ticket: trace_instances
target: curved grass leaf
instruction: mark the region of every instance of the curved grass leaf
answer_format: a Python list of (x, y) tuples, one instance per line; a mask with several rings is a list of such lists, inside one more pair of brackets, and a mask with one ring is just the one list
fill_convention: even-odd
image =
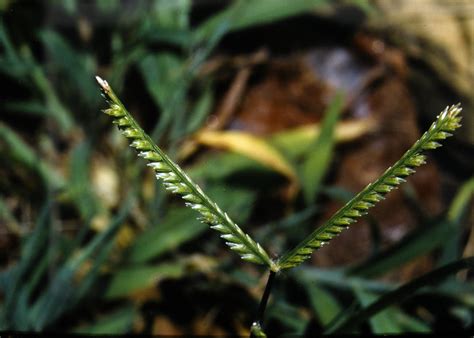
[(334, 131), (344, 104), (343, 98), (341, 94), (337, 94), (335, 98), (332, 101), (326, 112), (321, 128), (321, 132), (309, 147), (307, 157), (304, 162), (301, 169), (302, 180), (304, 183), (302, 187), (305, 199), (307, 204), (310, 205), (314, 204), (318, 191), (330, 165), (333, 157), (333, 150), (335, 141), (334, 136)]
[(24, 166), (38, 174), (38, 175), (46, 185), (56, 189), (62, 188), (65, 184), (64, 179), (59, 172), (58, 172), (39, 156), (32, 147), (29, 146), (26, 142), (22, 140), (16, 132), (5, 124), (0, 121), (0, 152), (4, 148), (12, 160)]
[(466, 269), (472, 269), (474, 266), (474, 257), (468, 257), (443, 266), (419, 277), (404, 285), (392, 291), (387, 293), (376, 300), (366, 307), (357, 312), (335, 326), (326, 329), (325, 334), (331, 334), (345, 332), (355, 327), (393, 304), (398, 304), (402, 302), (412, 295), (418, 290), (428, 285), (436, 284), (459, 271)]
[(193, 211), (179, 208), (172, 208), (167, 211), (166, 217), (162, 220), (158, 226), (151, 227), (136, 238), (127, 255), (127, 261), (134, 264), (139, 264), (161, 256), (166, 253), (171, 251), (180, 245), (194, 238), (207, 229), (206, 226), (193, 219)]
[(271, 145), (263, 138), (251, 134), (247, 132), (237, 131), (202, 131), (195, 136), (195, 140), (199, 143), (212, 147), (225, 149), (237, 153), (241, 154), (258, 162), (272, 169), (286, 177), (294, 184), (297, 184), (297, 176), (293, 167), (278, 150)]
[(329, 292), (322, 287), (316, 283), (307, 281), (303, 281), (311, 307), (317, 318), (324, 328), (335, 319), (339, 313), (341, 313), (343, 310), (337, 299)]
[(359, 218), (367, 213), (367, 210), (383, 199), (385, 194), (398, 187), (400, 183), (406, 182), (404, 178), (414, 173), (415, 168), (425, 163), (426, 156), (422, 154), (423, 151), (437, 148), (442, 145), (437, 142), (451, 136), (451, 132), (460, 127), (460, 118), (461, 106), (458, 104), (446, 108), (438, 117), (428, 130), (422, 136), (393, 166), (388, 168), (382, 176), (374, 182), (370, 184), (344, 206), (335, 213), (326, 223), (318, 228), (293, 249), (282, 257), (277, 263), (280, 269), (290, 268), (298, 265), (310, 257), (313, 252), (327, 243)]
[(254, 1), (240, 0), (242, 1), (236, 1), (226, 9), (213, 16), (198, 27), (195, 33), (199, 39), (203, 40), (215, 31), (220, 23), (230, 17), (233, 19), (229, 28), (230, 31), (235, 31), (284, 19), (300, 14), (323, 5), (328, 1), (322, 0), (302, 0), (284, 1), (276, 0)]
[(200, 187), (191, 180), (178, 165), (173, 162), (151, 139), (139, 126), (114, 93), (107, 82), (97, 77), (103, 95), (111, 106), (103, 112), (113, 117), (114, 121), (124, 136), (131, 140), (131, 146), (139, 152), (139, 156), (147, 160), (150, 167), (155, 171), (157, 178), (162, 180), (165, 187), (168, 191), (179, 195), (186, 201), (186, 205), (201, 214), (200, 221), (210, 225), (212, 229), (216, 230), (222, 233), (221, 237), (226, 240), (226, 244), (240, 255), (242, 259), (248, 261), (269, 266), (271, 270), (276, 271), (277, 267), (262, 247), (252, 239), (249, 235), (244, 233), (239, 226), (232, 221), (228, 215), (224, 212), (202, 191)]
[(123, 307), (111, 313), (106, 314), (100, 317), (89, 325), (81, 326), (73, 330), (74, 334), (83, 335), (122, 335), (125, 333), (132, 332), (134, 320), (138, 315), (138, 310), (131, 304)]
[[(386, 334), (399, 334), (403, 333), (403, 331), (399, 324), (395, 319), (396, 318), (396, 314), (401, 312), (399, 309), (391, 307), (386, 309), (375, 315), (370, 318), (369, 321), (372, 333), (381, 335)], [(353, 288), (355, 296), (363, 307), (367, 307), (377, 299), (377, 295), (362, 289), (359, 285), (355, 284)]]
[(132, 297), (134, 293), (157, 284), (159, 280), (166, 278), (177, 278), (182, 276), (185, 271), (185, 266), (184, 262), (174, 262), (170, 263), (161, 263), (157, 265), (138, 265), (130, 267), (126, 267), (118, 270), (113, 275), (110, 283), (105, 294), (105, 298), (110, 299), (115, 299), (128, 296)]

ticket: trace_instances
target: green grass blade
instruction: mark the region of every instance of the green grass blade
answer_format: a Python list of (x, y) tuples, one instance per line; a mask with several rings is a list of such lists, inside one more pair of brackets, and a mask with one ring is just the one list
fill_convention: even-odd
[(474, 193), (474, 177), (472, 177), (460, 187), (456, 195), (450, 205), (446, 217), (446, 222), (456, 229), (456, 230), (450, 238), (445, 241), (440, 257), (437, 263), (440, 266), (461, 258), (463, 250), (461, 248), (464, 242), (465, 234), (462, 230), (466, 217), (473, 205)]
[(105, 298), (110, 299), (115, 299), (123, 297), (131, 296), (134, 294), (132, 293), (155, 286), (159, 280), (167, 278), (178, 278), (184, 275), (186, 266), (185, 266), (184, 262), (174, 262), (170, 263), (162, 263), (155, 265), (136, 265), (119, 269), (113, 275), (109, 285), (105, 294)]
[(451, 222), (456, 222), (454, 223), (460, 222), (464, 214), (467, 210), (470, 202), (474, 197), (474, 177), (472, 177), (462, 185), (452, 202), (449, 208), (447, 216), (447, 220)]
[(354, 284), (360, 285), (360, 287), (369, 292), (376, 293), (387, 292), (393, 290), (396, 286), (392, 284), (364, 278), (348, 275), (345, 270), (335, 269), (325, 269), (305, 266), (292, 272), (292, 276), (294, 276), (295, 280), (305, 280), (310, 281), (339, 290), (343, 292), (351, 291)]
[(6, 102), (4, 105), (5, 110), (22, 114), (27, 114), (39, 116), (47, 116), (49, 112), (46, 106), (42, 103), (33, 99), (32, 101), (18, 101)]
[(271, 307), (269, 307), (266, 313), (266, 321), (270, 322), (276, 320), (282, 325), (288, 337), (289, 336), (304, 336), (304, 331), (308, 324), (308, 320), (306, 318), (302, 318), (300, 308), (285, 301), (275, 297)]
[(12, 43), (10, 39), (3, 20), (0, 20), (0, 45), (3, 51), (0, 57), (0, 72), (4, 73), (13, 78), (21, 78), (27, 75), (30, 70), (30, 65), (20, 58)]
[[(150, 260), (155, 260), (165, 253), (169, 253), (185, 243), (194, 239), (207, 229), (207, 225), (200, 222), (194, 218), (194, 211), (180, 207), (169, 206), (166, 211), (165, 215), (161, 217), (157, 224), (147, 229), (136, 238), (128, 251), (127, 258), (127, 262), (136, 264), (143, 263)], [(219, 201), (221, 206), (232, 216), (239, 217), (231, 219), (241, 222), (245, 221), (251, 212), (255, 197), (250, 191), (237, 188), (227, 190), (225, 187), (209, 184), (207, 191), (208, 195)]]
[(167, 213), (166, 217), (156, 226), (150, 228), (137, 237), (129, 250), (126, 258), (128, 262), (135, 264), (139, 264), (147, 261), (151, 259), (155, 259), (168, 252), (172, 251), (180, 245), (196, 237), (206, 229), (206, 225), (200, 223), (193, 218), (193, 212), (190, 210), (183, 210), (180, 208), (171, 208)]
[(214, 100), (212, 89), (210, 85), (206, 85), (199, 98), (195, 104), (191, 113), (188, 119), (186, 127), (186, 134), (190, 134), (198, 130), (203, 124), (205, 120), (211, 111), (213, 106)]
[(64, 186), (64, 178), (53, 168), (36, 154), (35, 150), (19, 137), (17, 133), (5, 124), (0, 121), (0, 152), (4, 147), (10, 158), (10, 159), (24, 166), (38, 174), (45, 183), (45, 186), (49, 186), (53, 188), (60, 188)]
[(335, 319), (339, 313), (343, 311), (341, 306), (337, 300), (330, 292), (326, 290), (317, 283), (311, 282), (309, 280), (303, 281), (309, 300), (312, 309), (318, 318), (323, 327), (325, 327)]
[(129, 304), (111, 313), (106, 314), (100, 317), (97, 321), (93, 322), (87, 326), (82, 326), (75, 329), (73, 334), (84, 335), (108, 335), (106, 336), (123, 335), (132, 332), (134, 319), (139, 315), (137, 308), (131, 304)]
[(192, 1), (188, 0), (177, 0), (173, 1), (165, 0), (155, 0), (153, 5), (150, 9), (152, 15), (155, 20), (159, 23), (159, 27), (162, 27), (172, 29), (187, 29), (189, 25), (189, 21)]
[(229, 17), (232, 18), (230, 31), (235, 31), (253, 26), (266, 24), (293, 16), (308, 12), (313, 9), (326, 3), (326, 0), (294, 0), (290, 1), (282, 0), (263, 0), (257, 1), (241, 0), (235, 2), (227, 8), (212, 17), (199, 26), (195, 34), (202, 39), (212, 34), (220, 23)]
[[(125, 217), (129, 214), (131, 207), (131, 197), (125, 202), (125, 206), (120, 210), (119, 214), (112, 219), (106, 230), (97, 235), (76, 255), (71, 256), (58, 270), (52, 277), (46, 289), (31, 306), (28, 315), (33, 330), (38, 331), (42, 330), (68, 312), (72, 310), (87, 292), (87, 288), (91, 287), (98, 273), (98, 268), (102, 263), (111, 247), (112, 242), (117, 232), (124, 221)], [(81, 266), (88, 259), (93, 259), (91, 269), (86, 277), (79, 286), (74, 284), (74, 277)]]
[(422, 154), (423, 151), (437, 148), (442, 145), (437, 142), (450, 136), (453, 131), (460, 127), (459, 123), (462, 118), (458, 115), (461, 111), (460, 105), (458, 104), (446, 108), (438, 117), (428, 130), (422, 136), (393, 166), (388, 168), (382, 176), (374, 182), (370, 184), (339, 210), (323, 225), (318, 228), (293, 249), (283, 256), (277, 263), (280, 269), (290, 268), (298, 265), (310, 257), (313, 252), (327, 243), (359, 218), (367, 213), (367, 210), (383, 199), (386, 194), (399, 186), (402, 182), (406, 182), (404, 178), (415, 172), (415, 168), (425, 163), (426, 156)]
[(431, 329), (429, 325), (420, 319), (419, 319), (400, 311), (394, 313), (395, 320), (399, 323), (397, 324), (402, 328), (403, 332), (418, 333), (430, 333)]
[(160, 116), (160, 129), (166, 128), (172, 119), (173, 117), (173, 111), (165, 108), (170, 106), (174, 93), (179, 89), (181, 75), (183, 71), (183, 60), (177, 56), (170, 53), (162, 53), (157, 55), (148, 55), (141, 60), (138, 65), (147, 89), (155, 104), (161, 109), (162, 113)]
[[(96, 94), (94, 82), (90, 75), (96, 70), (92, 67), (88, 67), (88, 60), (90, 56), (80, 53), (62, 36), (55, 31), (46, 29), (39, 32), (39, 36), (46, 51), (47, 60), (53, 68), (52, 71), (59, 74), (59, 78), (67, 79), (69, 84), (73, 87), (71, 93), (80, 103), (84, 103), (88, 106), (96, 106), (99, 101), (99, 95)], [(74, 94), (78, 92), (82, 94), (79, 96)]]
[[(373, 316), (369, 319), (369, 323), (373, 334), (398, 334), (403, 333), (402, 329), (394, 319), (397, 312), (400, 312), (394, 308), (388, 308)], [(357, 298), (363, 307), (367, 307), (377, 299), (377, 295), (364, 290), (357, 284), (354, 287), (354, 292)]]
[(114, 93), (106, 81), (97, 78), (103, 94), (110, 106), (104, 112), (114, 118), (114, 122), (122, 132), (124, 136), (132, 140), (131, 146), (139, 152), (139, 156), (149, 161), (148, 165), (155, 171), (157, 178), (161, 179), (166, 189), (171, 192), (182, 196), (187, 206), (201, 214), (200, 220), (204, 223), (209, 224), (213, 229), (222, 233), (222, 237), (230, 248), (238, 253), (244, 260), (269, 266), (273, 270), (277, 270), (275, 265), (263, 248), (231, 220), (229, 216), (225, 213), (202, 191), (200, 187), (191, 180), (188, 175), (163, 152), (139, 126)]
[(310, 148), (308, 156), (302, 167), (302, 182), (305, 182), (302, 186), (305, 199), (308, 205), (313, 204), (315, 200), (322, 181), (332, 160), (334, 141), (334, 130), (341, 112), (343, 105), (342, 95), (338, 94), (331, 103), (327, 110), (322, 126), (322, 131)]
[(69, 167), (69, 180), (66, 189), (66, 194), (72, 201), (78, 210), (83, 220), (88, 224), (95, 215), (102, 207), (99, 199), (95, 195), (91, 187), (89, 176), (89, 168), (91, 164), (91, 149), (90, 142), (85, 141), (80, 143), (72, 150)]
[(0, 274), (1, 281), (1, 288), (4, 295), (4, 299), (3, 306), (4, 312), (1, 325), (10, 329), (25, 330), (29, 329), (28, 324), (28, 304), (31, 291), (30, 285), (32, 280), (34, 281), (37, 271), (41, 269), (42, 261), (46, 258), (42, 257), (38, 258), (39, 253), (43, 252), (48, 244), (48, 237), (51, 221), (51, 208), (52, 200), (48, 198), (38, 217), (34, 230), (26, 239), (21, 249), (21, 257), (18, 263), (13, 267), (5, 271)]
[(61, 101), (53, 85), (45, 73), (43, 68), (37, 63), (30, 48), (26, 45), (25, 48), (21, 49), (21, 56), (23, 61), (29, 68), (28, 75), (31, 79), (30, 85), (33, 85), (34, 90), (40, 92), (43, 97), (47, 111), (47, 116), (51, 117), (58, 125), (61, 129), (61, 132), (65, 133), (71, 131), (74, 127), (74, 120), (71, 112)]
[(350, 274), (368, 278), (373, 278), (381, 275), (404, 264), (433, 250), (442, 246), (458, 232), (459, 228), (445, 221), (439, 221), (436, 223), (422, 228), (405, 237), (399, 242), (375, 256), (349, 270)]
[(449, 264), (425, 274), (402, 286), (382, 296), (377, 300), (373, 302), (365, 308), (357, 312), (335, 327), (331, 327), (326, 330), (324, 334), (332, 334), (340, 332), (345, 332), (358, 325), (390, 306), (394, 304), (400, 303), (412, 295), (418, 290), (428, 285), (438, 283), (453, 274), (465, 269), (472, 269), (474, 266), (474, 257), (469, 257)]

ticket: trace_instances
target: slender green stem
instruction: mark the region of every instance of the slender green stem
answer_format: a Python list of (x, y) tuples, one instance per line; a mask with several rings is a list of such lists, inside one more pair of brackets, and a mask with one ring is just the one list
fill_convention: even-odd
[(259, 306), (256, 319), (257, 322), (262, 322), (268, 301), (276, 274), (274, 271), (270, 271), (266, 286)]
[(367, 320), (384, 309), (394, 304), (402, 302), (411, 296), (412, 296), (415, 291), (430, 284), (434, 284), (439, 282), (451, 275), (461, 270), (474, 267), (474, 256), (472, 257), (468, 257), (446, 265), (421, 276), (389, 293), (382, 296), (372, 304), (356, 313), (337, 325), (329, 328), (325, 331), (325, 334), (330, 334), (346, 332)]
[(264, 332), (261, 328), (265, 312), (268, 302), (272, 287), (273, 287), (274, 281), (276, 274), (274, 271), (270, 271), (266, 286), (259, 305), (256, 318), (252, 325), (251, 333), (250, 337), (265, 336)]

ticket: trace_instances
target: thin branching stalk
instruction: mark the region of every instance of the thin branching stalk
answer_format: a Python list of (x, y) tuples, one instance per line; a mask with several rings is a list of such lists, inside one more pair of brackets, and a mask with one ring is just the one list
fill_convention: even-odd
[(241, 228), (206, 195), (199, 186), (190, 179), (186, 173), (165, 154), (140, 127), (115, 94), (107, 82), (101, 78), (96, 77), (104, 97), (110, 106), (103, 112), (113, 117), (114, 121), (125, 137), (132, 141), (130, 146), (136, 149), (139, 156), (147, 160), (149, 165), (155, 172), (157, 178), (162, 180), (164, 185), (167, 190), (182, 197), (186, 201), (185, 205), (200, 213), (200, 221), (209, 224), (211, 228), (222, 233), (222, 237), (231, 249), (239, 254), (243, 260), (259, 264), (267, 265), (271, 271), (277, 271), (278, 267), (269, 257), (265, 250), (247, 234), (243, 232)]
[(263, 330), (262, 327), (265, 312), (270, 295), (273, 285), (276, 274), (274, 271), (270, 271), (266, 286), (260, 302), (255, 321), (252, 324), (250, 337), (267, 337)]
[(261, 327), (265, 310), (276, 273), (281, 270), (295, 267), (310, 257), (314, 251), (320, 248), (365, 214), (374, 205), (384, 199), (385, 195), (405, 181), (406, 177), (414, 173), (416, 168), (425, 163), (426, 157), (422, 152), (440, 147), (439, 141), (451, 136), (453, 131), (460, 127), (460, 116), (461, 108), (459, 104), (448, 107), (438, 115), (437, 119), (415, 144), (391, 167), (386, 170), (379, 179), (369, 185), (338, 211), (323, 225), (318, 228), (293, 249), (284, 255), (276, 262), (272, 260), (262, 247), (246, 234), (201, 189), (198, 185), (193, 182), (178, 165), (173, 162), (151, 139), (139, 126), (114, 93), (107, 82), (97, 77), (103, 95), (109, 104), (109, 108), (103, 111), (112, 117), (124, 136), (131, 140), (131, 146), (137, 150), (139, 156), (147, 160), (150, 167), (155, 171), (157, 178), (162, 180), (164, 185), (167, 190), (179, 195), (186, 201), (185, 205), (202, 214), (199, 218), (202, 222), (209, 224), (211, 228), (222, 233), (221, 237), (225, 239), (228, 246), (239, 254), (243, 260), (268, 266), (270, 270), (269, 278), (261, 301), (256, 320), (252, 326), (251, 331), (252, 336), (265, 336)]

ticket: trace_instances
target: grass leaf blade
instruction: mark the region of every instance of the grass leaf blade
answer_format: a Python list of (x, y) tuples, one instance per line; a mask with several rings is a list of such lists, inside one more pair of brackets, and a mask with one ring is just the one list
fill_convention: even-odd
[(357, 312), (335, 327), (328, 328), (324, 333), (327, 334), (332, 334), (346, 331), (365, 321), (391, 305), (400, 303), (409, 297), (419, 289), (428, 285), (437, 283), (443, 280), (449, 276), (465, 269), (472, 269), (474, 266), (474, 257), (468, 257), (446, 265), (421, 276), (402, 286), (392, 291), (387, 293), (371, 304), (367, 307)]
[(327, 110), (326, 115), (322, 124), (321, 132), (310, 147), (308, 156), (302, 167), (302, 180), (306, 183), (302, 185), (305, 199), (308, 205), (313, 204), (317, 195), (321, 183), (328, 169), (332, 159), (334, 141), (334, 131), (343, 106), (343, 98), (339, 93), (333, 100)]

